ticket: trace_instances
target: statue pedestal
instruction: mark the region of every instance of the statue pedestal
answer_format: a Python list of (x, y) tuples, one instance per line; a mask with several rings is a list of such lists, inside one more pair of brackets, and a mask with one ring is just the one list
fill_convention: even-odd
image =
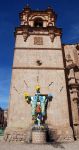
[(34, 125), (32, 128), (32, 143), (37, 144), (46, 143), (46, 134), (47, 130), (45, 126), (44, 125), (38, 126), (39, 125)]

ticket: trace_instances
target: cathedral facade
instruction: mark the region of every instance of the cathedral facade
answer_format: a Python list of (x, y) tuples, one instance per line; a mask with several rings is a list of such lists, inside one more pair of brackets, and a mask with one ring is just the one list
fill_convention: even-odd
[(53, 96), (53, 100), (48, 103), (47, 112), (47, 118), (46, 123), (49, 129), (49, 135), (51, 140), (66, 141), (70, 141), (79, 138), (79, 44), (71, 45), (65, 45), (61, 43), (62, 29), (57, 27), (56, 26), (56, 22), (57, 16), (52, 8), (47, 9), (42, 11), (36, 10), (32, 11), (29, 7), (25, 7), (20, 14), (20, 20), (21, 22), (20, 26), (15, 29), (15, 41), (14, 58), (12, 71), (12, 75), (10, 95), (10, 100), (8, 116), (8, 124), (5, 133), (5, 139), (10, 141), (11, 140), (18, 140), (29, 141), (30, 137), (30, 132), (32, 124), (31, 113), (31, 106), (26, 103), (24, 97), (24, 92), (27, 91), (31, 95), (35, 95), (35, 86), (40, 85), (42, 94), (46, 94), (51, 93)]

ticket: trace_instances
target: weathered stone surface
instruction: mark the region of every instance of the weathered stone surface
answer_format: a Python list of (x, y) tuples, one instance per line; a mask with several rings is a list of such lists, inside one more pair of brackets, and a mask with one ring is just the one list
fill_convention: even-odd
[(56, 129), (57, 128), (53, 129), (55, 128), (49, 128), (48, 133), (49, 131), (49, 137), (50, 141), (55, 142), (53, 141), (62, 142), (67, 142), (74, 141), (72, 130), (71, 128), (67, 127), (63, 127), (63, 130), (62, 128)]
[(24, 129), (20, 128), (10, 128), (12, 129), (8, 128), (7, 128), (4, 135), (4, 140), (10, 142), (15, 141), (19, 141), (20, 142), (21, 141), (29, 143), (31, 142), (31, 128), (27, 129), (22, 128)]
[(37, 144), (47, 143), (46, 142), (46, 131), (34, 130), (32, 132), (32, 143)]

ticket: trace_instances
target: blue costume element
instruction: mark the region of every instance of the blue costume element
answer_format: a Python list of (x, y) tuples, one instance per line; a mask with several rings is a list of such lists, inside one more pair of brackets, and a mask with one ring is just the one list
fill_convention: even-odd
[(38, 87), (37, 87), (36, 91), (37, 89), (35, 96), (28, 96), (27, 92), (25, 96), (27, 96), (24, 98), (26, 98), (28, 103), (32, 102), (31, 103), (32, 107), (32, 121), (33, 119), (35, 124), (37, 121), (39, 127), (40, 125), (40, 124), (45, 122), (46, 113), (47, 103), (49, 100), (50, 102), (53, 97), (52, 94), (44, 95), (43, 96), (40, 92), (40, 88)]
[(35, 116), (35, 112), (37, 104), (37, 102), (40, 102), (41, 108), (41, 112), (42, 116), (45, 116), (45, 111), (46, 97), (45, 96), (41, 96), (40, 93), (36, 93), (35, 96), (31, 97), (32, 111), (32, 116)]

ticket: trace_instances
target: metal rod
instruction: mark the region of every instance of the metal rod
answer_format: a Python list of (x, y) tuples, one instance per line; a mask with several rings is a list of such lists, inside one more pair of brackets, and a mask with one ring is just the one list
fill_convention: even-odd
[(24, 81), (24, 82), (28, 89), (28, 86), (25, 80)]
[(16, 88), (15, 86), (13, 87), (18, 94), (20, 94)]

